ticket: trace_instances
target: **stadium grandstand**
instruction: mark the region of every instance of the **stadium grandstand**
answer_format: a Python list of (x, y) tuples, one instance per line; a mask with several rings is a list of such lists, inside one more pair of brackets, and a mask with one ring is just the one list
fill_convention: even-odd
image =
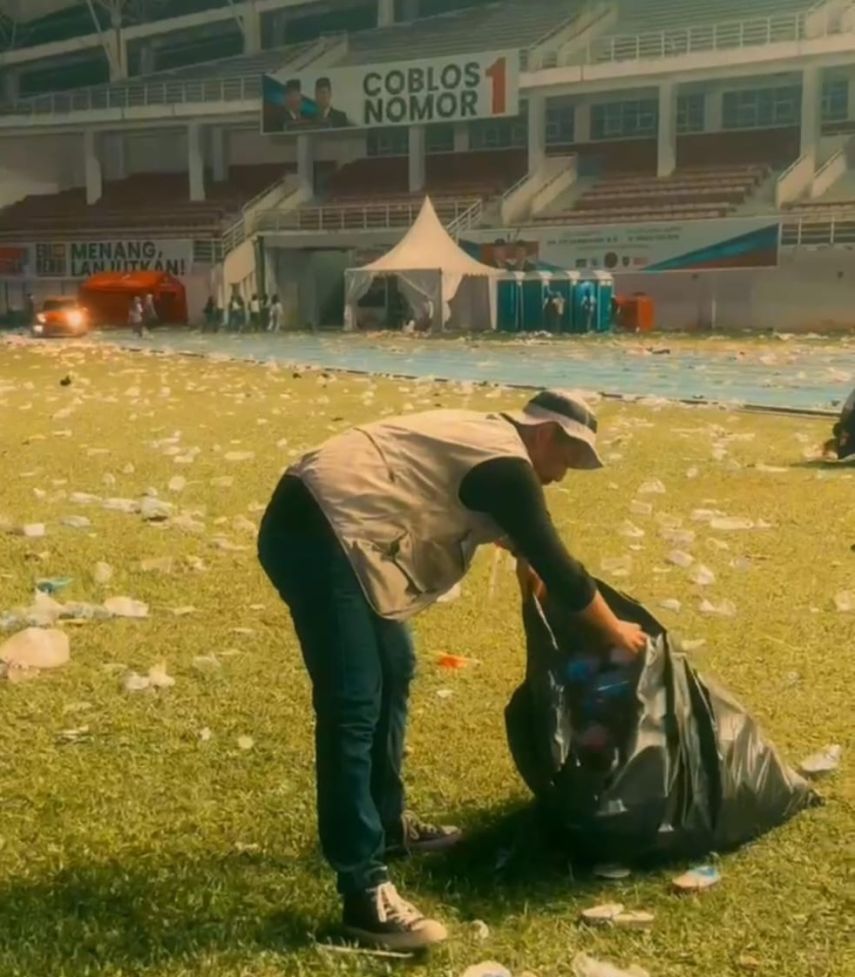
[[(27, 297), (74, 291), (94, 271), (135, 269), (143, 259), (183, 277), (194, 319), (210, 295), (224, 306), (231, 291), (279, 293), (291, 325), (342, 325), (344, 269), (393, 245), (413, 222), (427, 193), (450, 232), (486, 261), (503, 242), (525, 241), (544, 263), (572, 269), (607, 267), (622, 290), (646, 290), (674, 308), (674, 323), (685, 324), (698, 301), (680, 299), (672, 270), (692, 271), (698, 296), (715, 287), (720, 316), (729, 302), (747, 324), (793, 322), (795, 289), (823, 282), (822, 298), (811, 298), (813, 317), (833, 322), (851, 294), (855, 237), (855, 0), (457, 0), (0, 0), (0, 316), (23, 306)], [(719, 269), (742, 269), (724, 284)]]

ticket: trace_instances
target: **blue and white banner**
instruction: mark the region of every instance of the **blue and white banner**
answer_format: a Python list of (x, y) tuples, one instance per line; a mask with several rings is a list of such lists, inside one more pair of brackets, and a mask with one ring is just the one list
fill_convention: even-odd
[(466, 232), (467, 241), (460, 243), (486, 263), (512, 270), (525, 270), (533, 265), (567, 269), (604, 269), (618, 275), (622, 273), (724, 270), (777, 267), (779, 254), (779, 222), (772, 217), (684, 221), (679, 223), (664, 222), (591, 226), (573, 225), (532, 225), (508, 229), (479, 229)]

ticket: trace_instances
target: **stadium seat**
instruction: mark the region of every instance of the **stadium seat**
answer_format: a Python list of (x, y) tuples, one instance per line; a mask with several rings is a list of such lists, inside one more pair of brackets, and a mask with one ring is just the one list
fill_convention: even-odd
[(0, 238), (37, 239), (54, 236), (93, 236), (106, 231), (118, 233), (158, 233), (162, 236), (180, 236), (183, 232), (200, 237), (218, 236), (227, 225), (235, 220), (243, 206), (295, 168), (293, 164), (261, 164), (230, 167), (228, 181), (216, 183), (209, 179), (206, 201), (190, 202), (187, 175), (178, 173), (138, 173), (120, 181), (105, 182), (101, 199), (95, 205), (87, 205), (83, 188), (75, 188), (52, 194), (32, 195), (0, 211)]

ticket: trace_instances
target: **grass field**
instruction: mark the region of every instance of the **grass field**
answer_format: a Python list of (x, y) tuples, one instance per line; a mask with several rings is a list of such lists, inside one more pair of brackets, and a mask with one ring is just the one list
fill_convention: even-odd
[[(549, 494), (556, 522), (576, 553), (596, 572), (627, 555), (632, 567), (615, 582), (651, 605), (677, 597), (681, 612), (657, 611), (684, 638), (708, 640), (694, 657), (746, 702), (791, 761), (831, 741), (844, 744), (843, 767), (822, 789), (828, 803), (719, 863), (724, 882), (701, 898), (669, 895), (670, 870), (612, 883), (575, 880), (533, 843), (532, 856), (502, 881), (493, 870), (509, 817), (528, 800), (506, 750), (502, 709), (522, 674), (523, 654), (514, 575), (503, 563), (491, 594), (492, 552), (482, 553), (457, 602), (430, 609), (415, 622), (421, 673), (414, 687), (408, 773), (412, 806), (429, 818), (447, 817), (472, 833), (468, 847), (450, 856), (400, 865), (395, 876), (405, 894), (449, 923), (453, 939), (428, 959), (405, 964), (318, 951), (313, 939), (336, 921), (339, 903), (315, 842), (311, 711), (308, 687), (287, 615), (255, 562), (253, 527), (283, 467), (301, 451), (346, 425), (389, 413), (442, 405), (492, 409), (522, 401), (520, 392), (319, 374), (219, 361), (137, 354), (97, 346), (0, 346), (0, 519), (47, 525), (44, 539), (0, 534), (0, 612), (29, 603), (38, 577), (72, 577), (59, 599), (97, 601), (124, 594), (149, 603), (149, 618), (69, 625), (72, 662), (29, 682), (0, 685), (0, 977), (104, 974), (191, 977), (407, 973), (452, 977), (483, 958), (544, 977), (566, 976), (579, 949), (623, 965), (636, 962), (656, 977), (722, 977), (754, 973), (779, 977), (846, 977), (855, 973), (853, 918), (855, 795), (852, 750), (855, 616), (835, 610), (834, 594), (855, 588), (855, 479), (851, 470), (817, 468), (803, 456), (827, 435), (828, 422), (712, 410), (602, 403), (600, 412), (607, 471), (575, 474)], [(150, 488), (192, 517), (175, 524), (145, 524), (139, 515), (73, 504), (71, 492), (138, 499)], [(718, 578), (703, 590), (663, 560), (670, 547), (658, 533), (662, 513), (698, 531), (694, 553)], [(578, 910), (605, 900), (656, 912), (655, 927), (646, 933), (581, 930)], [(144, 673), (163, 659), (176, 685), (157, 693), (127, 693), (121, 686), (125, 669)], [(691, 516), (700, 507), (769, 522), (772, 528), (715, 533)], [(439, 669), (435, 659), (448, 651), (482, 662), (453, 674)], [(703, 615), (697, 609), (702, 598), (733, 601), (736, 616)], [(98, 560), (115, 568), (108, 586), (92, 578)], [(650, 477), (663, 481), (665, 494), (637, 494)], [(62, 526), (67, 515), (87, 515), (91, 528)], [(490, 938), (480, 943), (470, 923), (485, 920)], [(644, 530), (644, 537), (623, 536), (626, 521)], [(653, 515), (639, 514), (634, 498), (653, 504)], [(167, 487), (176, 475), (187, 480), (181, 492)], [(69, 743), (63, 730), (89, 728)], [(152, 571), (141, 562), (172, 556)]]

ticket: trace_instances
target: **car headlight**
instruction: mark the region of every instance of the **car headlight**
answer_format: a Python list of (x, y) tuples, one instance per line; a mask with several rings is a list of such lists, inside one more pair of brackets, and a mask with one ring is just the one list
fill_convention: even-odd
[(40, 324), (44, 325), (46, 322), (46, 317), (43, 313), (39, 313), (36, 317), (36, 321)]
[(44, 325), (41, 323), (36, 323), (33, 327), (33, 333), (39, 335), (43, 334), (44, 330)]
[(68, 313), (67, 320), (70, 326), (77, 329), (83, 325), (84, 319), (82, 312), (78, 310), (73, 310)]

